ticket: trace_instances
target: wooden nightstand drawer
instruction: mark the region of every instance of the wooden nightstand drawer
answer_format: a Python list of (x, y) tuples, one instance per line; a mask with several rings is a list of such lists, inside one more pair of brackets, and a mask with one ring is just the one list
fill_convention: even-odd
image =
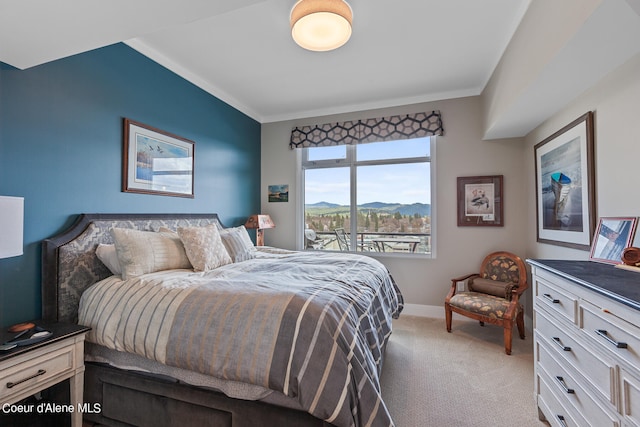
[(23, 362), (14, 365), (8, 369), (3, 370), (0, 374), (0, 402), (4, 403), (5, 399), (16, 394), (22, 394), (32, 389), (39, 390), (46, 386), (47, 383), (55, 384), (60, 376), (73, 372), (76, 363), (75, 359), (74, 346), (66, 346), (57, 350), (40, 355)]

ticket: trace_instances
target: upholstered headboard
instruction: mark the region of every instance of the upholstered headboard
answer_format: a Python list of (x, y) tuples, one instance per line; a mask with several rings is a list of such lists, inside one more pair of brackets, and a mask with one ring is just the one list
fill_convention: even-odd
[(160, 227), (166, 227), (174, 230), (178, 227), (195, 226), (204, 226), (215, 223), (221, 224), (217, 214), (82, 214), (69, 229), (58, 235), (42, 241), (42, 315), (46, 321), (76, 322), (79, 300), (85, 289), (98, 281), (108, 277), (111, 273), (97, 257), (95, 251), (99, 243), (113, 243), (110, 231), (111, 227), (130, 228), (151, 231), (158, 231)]

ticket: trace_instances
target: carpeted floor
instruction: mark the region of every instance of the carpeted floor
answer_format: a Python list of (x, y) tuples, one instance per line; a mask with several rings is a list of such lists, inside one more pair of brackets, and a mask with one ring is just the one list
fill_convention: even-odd
[(388, 344), (381, 381), (383, 396), (397, 427), (437, 427), (441, 426), (472, 427), (543, 427), (549, 424), (539, 421), (534, 396), (533, 377), (533, 346), (530, 332), (524, 341), (514, 334), (512, 355), (508, 356), (504, 353), (502, 328), (488, 325), (482, 328), (476, 321), (453, 321), (452, 333), (446, 332), (444, 319), (403, 316), (393, 323), (393, 333)]

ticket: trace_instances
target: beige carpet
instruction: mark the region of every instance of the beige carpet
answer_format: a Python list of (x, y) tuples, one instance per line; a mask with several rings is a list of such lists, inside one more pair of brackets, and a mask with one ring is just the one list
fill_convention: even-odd
[(446, 332), (444, 319), (402, 316), (393, 323), (393, 333), (386, 351), (386, 357), (381, 380), (383, 397), (386, 402), (397, 427), (428, 427), (432, 426), (479, 427), (545, 427), (547, 423), (538, 420), (538, 414), (534, 399), (533, 376), (533, 346), (530, 332), (524, 341), (515, 334), (511, 357), (504, 353), (502, 328), (488, 325), (482, 328), (476, 321), (453, 321), (452, 333)]

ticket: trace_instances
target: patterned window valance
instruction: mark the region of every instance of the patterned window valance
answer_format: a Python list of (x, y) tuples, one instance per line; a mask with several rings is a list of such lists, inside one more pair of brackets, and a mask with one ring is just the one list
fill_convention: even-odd
[(440, 135), (444, 134), (441, 115), (439, 111), (428, 112), (353, 121), (330, 123), (320, 125), (296, 127), (291, 131), (290, 148), (300, 148), (363, 143), (416, 138)]

